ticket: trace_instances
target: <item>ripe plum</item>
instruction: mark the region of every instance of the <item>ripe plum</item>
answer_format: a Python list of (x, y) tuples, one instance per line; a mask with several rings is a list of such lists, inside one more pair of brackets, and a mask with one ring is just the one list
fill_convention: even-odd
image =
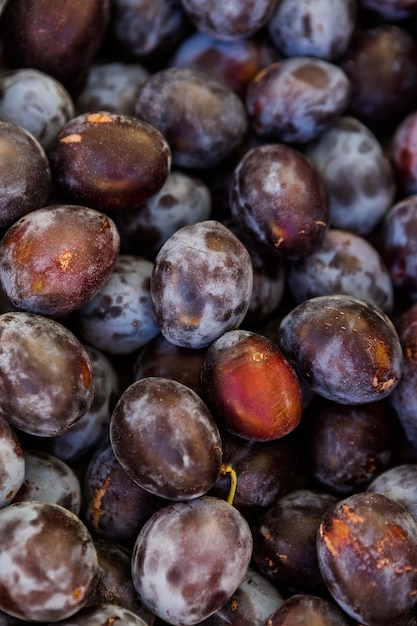
[(394, 389), (401, 377), (403, 360), (402, 350), (399, 338), (394, 326), (389, 317), (374, 305), (350, 296), (340, 295), (312, 297), (293, 308), (281, 321), (279, 329), (279, 344), (283, 352), (305, 384), (316, 393), (328, 399), (345, 404), (358, 404), (380, 400), (388, 396)]
[(201, 372), (202, 391), (217, 418), (226, 430), (244, 438), (256, 441), (270, 441), (285, 436), (296, 428), (301, 420), (302, 410), (302, 394), (296, 373), (277, 345), (270, 341), (262, 335), (241, 329), (227, 331), (210, 345), (204, 359)]
[(53, 180), (61, 192), (75, 203), (84, 204), (94, 209), (115, 213), (137, 208), (160, 189), (165, 182), (171, 168), (171, 152), (165, 137), (155, 128), (149, 124), (132, 116), (118, 114), (105, 111), (83, 113), (73, 118), (62, 128), (50, 153), (50, 160)]
[(267, 252), (291, 259), (300, 258), (311, 253), (321, 245), (328, 225), (329, 217), (329, 199), (324, 180), (311, 161), (298, 150), (280, 142), (250, 148), (240, 160), (234, 172), (230, 193), (230, 207), (233, 218), (244, 233)]
[(394, 288), (389, 271), (377, 249), (366, 238), (348, 230), (328, 229), (321, 246), (313, 253), (302, 259), (290, 262), (287, 268), (288, 286), (296, 302), (300, 303), (310, 298), (324, 295), (341, 294), (350, 295), (370, 302), (388, 314), (392, 313), (394, 302)]
[(101, 289), (111, 274), (119, 252), (120, 237), (114, 222), (104, 214), (84, 206), (77, 205), (57, 204), (40, 208), (25, 215), (10, 226), (0, 243), (0, 278), (4, 291), (15, 306), (19, 309), (48, 316), (61, 317), (82, 307)]
[(24, 454), (20, 440), (16, 431), (3, 417), (0, 417), (0, 508), (1, 508), (11, 503), (24, 482), (26, 467)]
[(79, 518), (68, 510), (56, 504), (45, 502), (29, 501), (11, 504), (0, 510), (0, 608), (8, 614), (27, 621), (45, 622), (62, 620), (78, 612), (88, 601), (93, 591), (98, 571), (97, 555), (91, 536)]
[(136, 116), (156, 127), (166, 138), (172, 151), (173, 165), (181, 167), (202, 170), (213, 167), (223, 161), (229, 153), (241, 143), (247, 130), (248, 125), (246, 112), (242, 101), (225, 83), (221, 82), (209, 74), (192, 68), (170, 67), (156, 72), (139, 87), (135, 110)]
[(161, 248), (154, 262), (150, 288), (156, 322), (165, 338), (179, 346), (193, 348), (205, 348), (223, 333), (239, 326), (244, 318), (249, 306), (253, 287), (253, 271), (250, 256), (245, 246), (226, 226), (215, 220), (208, 220), (191, 225), (185, 226), (172, 235)]
[(17, 311), (0, 315), (0, 386), (2, 390), (0, 397), (0, 413), (15, 427), (27, 433), (42, 436), (53, 436), (64, 432), (82, 416), (90, 407), (93, 401), (94, 391), (91, 361), (84, 347), (73, 333), (59, 322), (40, 315)]
[(255, 132), (272, 140), (296, 144), (304, 144), (316, 138), (334, 123), (340, 115), (346, 111), (350, 97), (350, 83), (345, 73), (338, 65), (320, 58), (305, 56), (293, 56), (276, 62), (260, 70), (248, 85), (245, 96), (246, 109)]
[(317, 537), (317, 553), (320, 570), (327, 587), (336, 601), (349, 616), (368, 626), (383, 623), (397, 624), (416, 605), (417, 565), (417, 527), (415, 518), (402, 505), (379, 493), (359, 492), (337, 502), (326, 510), (321, 521)]
[(24, 215), (43, 206), (47, 199), (51, 189), (51, 172), (50, 165), (44, 150), (33, 134), (15, 122), (0, 120), (0, 152), (2, 156), (0, 167), (0, 227), (8, 227)]
[(132, 575), (133, 583), (142, 602), (164, 621), (179, 626), (190, 626), (204, 620), (223, 606), (237, 589), (246, 574), (252, 554), (252, 535), (248, 524), (242, 515), (232, 506), (223, 500), (206, 495), (192, 500), (173, 503), (158, 510), (142, 528), (135, 543), (132, 558)]
[(204, 494), (213, 486), (219, 474), (222, 460), (222, 444), (217, 426), (207, 406), (195, 392), (181, 383), (160, 377), (148, 377), (132, 383), (123, 393), (118, 401), (111, 417), (110, 430), (111, 443), (116, 457), (126, 472), (138, 485), (156, 495), (172, 500), (187, 500)]

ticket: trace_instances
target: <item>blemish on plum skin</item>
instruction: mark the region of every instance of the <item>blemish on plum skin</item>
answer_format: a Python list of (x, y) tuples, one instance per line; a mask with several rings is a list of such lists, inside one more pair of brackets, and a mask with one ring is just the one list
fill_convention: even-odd
[(92, 113), (87, 116), (87, 121), (90, 123), (112, 123), (112, 119), (108, 114), (104, 113), (96, 112), (98, 113)]
[(73, 258), (73, 254), (68, 250), (66, 250), (59, 255), (57, 259), (57, 262), (61, 269), (61, 270), (65, 272), (70, 268), (71, 262)]
[(78, 133), (72, 133), (72, 134), (62, 137), (58, 140), (63, 143), (81, 143), (82, 141), (82, 135)]

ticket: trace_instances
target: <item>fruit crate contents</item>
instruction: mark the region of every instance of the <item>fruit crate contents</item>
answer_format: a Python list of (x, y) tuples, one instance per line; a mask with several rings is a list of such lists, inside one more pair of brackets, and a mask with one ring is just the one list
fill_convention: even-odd
[(417, 0), (57, 0), (0, 0), (0, 625), (26, 624), (171, 626), (417, 626)]

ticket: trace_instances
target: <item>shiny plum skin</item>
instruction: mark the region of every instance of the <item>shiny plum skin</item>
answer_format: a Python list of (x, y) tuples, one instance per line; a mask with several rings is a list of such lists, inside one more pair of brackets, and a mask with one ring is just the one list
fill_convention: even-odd
[(224, 605), (241, 583), (247, 571), (252, 553), (252, 536), (248, 523), (235, 508), (223, 500), (209, 496), (203, 496), (190, 501), (169, 504), (155, 513), (142, 528), (135, 543), (132, 558), (132, 575), (133, 583), (142, 602), (164, 621), (180, 626), (191, 626), (208, 617)]
[(316, 536), (322, 516), (328, 507), (337, 502), (337, 497), (327, 492), (303, 488), (292, 490), (280, 497), (258, 516), (252, 527), (254, 545), (253, 552), (253, 562), (258, 570), (279, 589), (291, 594), (298, 592), (324, 594), (326, 587), (320, 573), (316, 551)]
[(264, 68), (252, 79), (247, 88), (245, 98), (246, 107), (251, 124), (255, 132), (272, 140), (296, 144), (304, 144), (316, 138), (334, 122), (347, 108), (350, 96), (350, 84), (346, 75), (339, 66), (323, 59), (302, 56), (283, 59)]
[(94, 392), (93, 402), (88, 410), (67, 430), (59, 435), (37, 438), (26, 445), (31, 445), (57, 457), (72, 466), (87, 459), (108, 432), (111, 414), (115, 404), (120, 394), (120, 382), (115, 367), (104, 353), (89, 345), (82, 344), (91, 362)]
[(319, 488), (343, 497), (359, 491), (363, 491), (375, 477), (386, 468), (392, 457), (392, 446), (394, 430), (394, 424), (388, 404), (384, 402), (373, 402), (361, 405), (344, 405), (315, 397), (307, 408), (306, 417), (305, 448), (308, 471)]
[(296, 302), (299, 303), (313, 297), (325, 295), (340, 294), (350, 295), (370, 302), (388, 314), (392, 313), (394, 302), (394, 288), (389, 271), (377, 249), (365, 238), (351, 231), (335, 229), (329, 229), (326, 233), (321, 246), (314, 252), (301, 260), (290, 262), (287, 268), (288, 286)]
[(402, 199), (392, 205), (384, 218), (378, 233), (377, 246), (390, 274), (396, 294), (400, 294), (410, 301), (417, 301), (417, 260), (416, 251), (417, 215), (417, 195), (413, 194)]
[(74, 103), (71, 95), (61, 82), (44, 72), (31, 68), (22, 68), (2, 73), (0, 77), (0, 119), (18, 124), (27, 130), (36, 138), (47, 154), (54, 143), (58, 134), (63, 126), (74, 116)]
[(171, 152), (165, 137), (153, 126), (132, 116), (122, 115), (105, 111), (95, 111), (81, 114), (73, 118), (61, 129), (56, 142), (49, 155), (53, 180), (61, 192), (75, 203), (82, 204), (101, 211), (116, 213), (137, 208), (160, 189), (165, 182), (171, 168)]
[(76, 205), (57, 204), (40, 208), (22, 217), (9, 228), (0, 243), (0, 278), (4, 290), (16, 308), (48, 316), (61, 317), (82, 307), (101, 289), (111, 274), (119, 252), (120, 237), (113, 220), (102, 213), (84, 206)]
[(249, 149), (240, 160), (234, 172), (230, 193), (230, 206), (233, 219), (244, 233), (267, 252), (289, 259), (301, 258), (311, 253), (321, 245), (328, 225), (329, 215), (329, 199), (325, 183), (319, 172), (301, 152), (285, 144), (276, 143), (259, 146)]
[(281, 56), (270, 44), (261, 37), (250, 37), (228, 41), (222, 41), (200, 31), (192, 33), (179, 44), (169, 61), (169, 66), (176, 67), (190, 67), (210, 74), (230, 87), (234, 92), (243, 97), (249, 82), (262, 68), (278, 60)]
[(198, 30), (208, 34), (222, 41), (231, 41), (247, 37), (254, 34), (267, 24), (275, 7), (275, 0), (248, 0), (243, 4), (238, 0), (232, 0), (225, 4), (222, 0), (214, 0), (209, 4), (203, 4), (197, 0), (181, 0), (188, 17)]
[(195, 498), (207, 492), (214, 484), (220, 472), (222, 459), (222, 448), (220, 436), (217, 426), (208, 408), (201, 398), (192, 390), (179, 382), (161, 377), (148, 377), (132, 383), (121, 396), (116, 405), (111, 418), (110, 429), (110, 438), (114, 453), (124, 470), (140, 487), (160, 497), (172, 500), (186, 500)]
[(153, 266), (152, 262), (139, 256), (119, 254), (115, 262), (112, 272), (104, 286), (100, 290), (88, 303), (77, 312), (76, 319), (77, 330), (86, 342), (93, 346), (110, 354), (129, 354), (139, 349), (159, 334), (159, 329), (153, 316), (150, 292), (150, 282)]
[(246, 248), (228, 228), (215, 220), (207, 220), (193, 225), (185, 226), (172, 235), (161, 248), (154, 262), (150, 288), (155, 319), (164, 337), (176, 345), (191, 348), (204, 348), (226, 331), (236, 328), (241, 324), (249, 307), (253, 285), (253, 271), (250, 256)]
[(387, 157), (381, 143), (375, 134), (361, 121), (345, 114), (314, 141), (306, 146), (305, 153), (320, 171), (322, 175), (329, 193), (330, 203), (330, 223), (332, 227), (350, 230), (364, 236), (371, 234), (379, 224), (393, 203), (397, 189), (395, 173), (392, 163)]
[(103, 41), (110, 18), (110, 0), (96, 0), (86, 3), (82, 0), (73, 0), (57, 4), (54, 0), (17, 0), (7, 4), (2, 16), (2, 32), (5, 36), (6, 52), (13, 64), (38, 69), (60, 79), (72, 77), (86, 68), (96, 55)]
[(332, 596), (348, 615), (366, 625), (385, 623), (398, 623), (416, 604), (415, 590), (417, 583), (417, 522), (404, 506), (379, 493), (359, 492), (339, 501), (327, 509), (323, 516), (317, 536), (317, 553), (321, 573)]
[(395, 127), (401, 118), (413, 110), (417, 103), (417, 76), (416, 72), (417, 62), (417, 42), (407, 30), (396, 25), (388, 23), (355, 30), (345, 54), (338, 60), (338, 64), (346, 73), (351, 85), (351, 97), (348, 109), (349, 114), (359, 119), (375, 132)]
[(273, 42), (285, 57), (302, 56), (310, 56), (332, 61), (338, 58), (346, 50), (353, 32), (356, 25), (357, 13), (355, 0), (320, 0), (313, 3), (308, 0), (281, 0), (277, 4), (273, 15), (268, 23), (267, 28)]
[(81, 520), (68, 510), (58, 505), (45, 502), (29, 501), (9, 505), (0, 511), (1, 543), (0, 566), (0, 587), (1, 591), (0, 608), (11, 615), (27, 621), (45, 622), (62, 620), (80, 610), (88, 601), (93, 591), (98, 571), (97, 556), (92, 538)]
[(282, 319), (279, 329), (279, 344), (284, 354), (295, 369), (298, 375), (310, 389), (327, 399), (346, 404), (358, 404), (380, 400), (388, 396), (394, 389), (401, 377), (403, 361), (402, 349), (398, 335), (390, 318), (377, 307), (351, 296), (335, 295), (331, 296), (319, 296), (305, 301), (294, 308)]
[(51, 172), (50, 165), (44, 150), (33, 134), (13, 121), (6, 121), (0, 120), (0, 149), (3, 157), (0, 166), (0, 228), (8, 227), (24, 215), (43, 206), (47, 199), (51, 189)]
[(255, 441), (270, 441), (287, 435), (297, 427), (301, 419), (302, 411), (302, 394), (296, 373), (278, 347), (262, 335), (241, 329), (227, 331), (210, 345), (205, 356), (201, 370), (202, 391), (218, 420), (226, 430), (241, 437)]
[(0, 401), (0, 412), (15, 427), (27, 433), (42, 436), (53, 436), (64, 432), (82, 416), (91, 406), (94, 394), (91, 362), (85, 349), (73, 333), (58, 322), (43, 316), (24, 312), (11, 312), (0, 315), (0, 383), (3, 391)]
[(156, 72), (139, 88), (135, 108), (136, 116), (154, 126), (166, 137), (172, 152), (172, 161), (174, 166), (201, 170), (213, 167), (223, 161), (229, 153), (241, 143), (248, 128), (247, 115), (242, 101), (228, 86), (207, 73), (190, 68), (170, 67)]
[(272, 614), (268, 618), (264, 626), (303, 626), (307, 623), (312, 624), (316, 623), (325, 626), (349, 626), (350, 622), (347, 618), (346, 614), (338, 607), (328, 600), (320, 596), (303, 593), (299, 593), (291, 596)]

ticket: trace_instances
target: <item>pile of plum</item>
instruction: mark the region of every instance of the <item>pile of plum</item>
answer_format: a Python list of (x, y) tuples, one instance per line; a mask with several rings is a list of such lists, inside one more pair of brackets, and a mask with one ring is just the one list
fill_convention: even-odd
[(27, 624), (166, 626), (417, 626), (417, 0), (0, 0), (0, 626)]

